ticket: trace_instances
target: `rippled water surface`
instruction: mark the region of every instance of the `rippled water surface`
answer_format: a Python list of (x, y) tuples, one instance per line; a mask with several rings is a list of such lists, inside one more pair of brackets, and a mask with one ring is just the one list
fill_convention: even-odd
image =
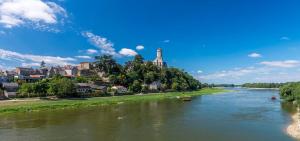
[(20, 113), (0, 116), (0, 140), (3, 141), (201, 141), (199, 140), (208, 141), (287, 141), (294, 140), (284, 133), (284, 129), (290, 121), (289, 113), (294, 110), (288, 105), (282, 104), (279, 100), (273, 101), (269, 99), (274, 95), (278, 97), (278, 91), (274, 90), (257, 90), (235, 89), (239, 91), (223, 94), (202, 96), (194, 99), (190, 102), (184, 102), (177, 100), (168, 100), (153, 102), (133, 103), (103, 107), (99, 107), (71, 110), (65, 110), (46, 112)]

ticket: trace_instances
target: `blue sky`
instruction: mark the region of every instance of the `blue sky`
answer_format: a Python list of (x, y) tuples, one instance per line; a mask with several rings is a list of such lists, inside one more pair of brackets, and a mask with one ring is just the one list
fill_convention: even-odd
[(44, 59), (48, 65), (76, 64), (82, 61), (93, 61), (93, 56), (104, 53), (113, 55), (121, 64), (130, 59), (136, 54), (141, 54), (148, 60), (153, 60), (155, 56), (155, 51), (158, 47), (163, 48), (165, 62), (170, 66), (182, 68), (203, 82), (216, 83), (234, 83), (238, 84), (246, 82), (277, 82), (300, 81), (300, 1), (294, 0), (171, 0), (75, 0), (0, 0), (0, 68), (5, 69), (10, 69), (16, 66), (36, 66)]

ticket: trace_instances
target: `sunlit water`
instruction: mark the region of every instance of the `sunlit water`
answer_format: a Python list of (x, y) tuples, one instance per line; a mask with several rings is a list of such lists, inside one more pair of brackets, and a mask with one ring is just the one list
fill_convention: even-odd
[(289, 106), (281, 104), (279, 100), (273, 101), (269, 99), (274, 95), (278, 97), (278, 91), (274, 90), (255, 90), (237, 89), (239, 92), (232, 92), (224, 94), (200, 96), (194, 99), (190, 102), (184, 102), (177, 100), (167, 100), (156, 102), (141, 102), (127, 104), (71, 110), (64, 110), (45, 112), (22, 113), (0, 116), (0, 141), (201, 141), (199, 140), (208, 141), (287, 141), (294, 140), (285, 134), (284, 129), (291, 121), (289, 112), (293, 111)]

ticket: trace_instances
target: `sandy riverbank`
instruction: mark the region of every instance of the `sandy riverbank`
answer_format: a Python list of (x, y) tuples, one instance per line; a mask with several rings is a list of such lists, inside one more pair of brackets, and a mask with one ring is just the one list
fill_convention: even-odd
[(286, 130), (287, 134), (297, 139), (300, 139), (300, 125), (299, 114), (297, 113), (293, 115), (292, 118), (293, 122), (288, 126)]

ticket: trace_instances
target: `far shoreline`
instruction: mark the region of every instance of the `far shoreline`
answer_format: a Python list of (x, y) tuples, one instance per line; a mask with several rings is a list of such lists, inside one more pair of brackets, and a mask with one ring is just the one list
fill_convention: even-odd
[(243, 88), (248, 89), (252, 90), (250, 89), (257, 90), (281, 90), (278, 88), (254, 88), (244, 87), (240, 87)]

